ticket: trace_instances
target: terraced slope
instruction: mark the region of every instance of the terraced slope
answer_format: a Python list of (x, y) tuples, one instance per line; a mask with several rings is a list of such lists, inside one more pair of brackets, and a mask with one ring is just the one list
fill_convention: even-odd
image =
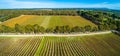
[(71, 27), (75, 26), (79, 26), (84, 27), (82, 26), (90, 25), (94, 27), (95, 26), (97, 26), (95, 24), (79, 16), (42, 16), (28, 15), (22, 15), (22, 16), (11, 19), (4, 22), (1, 24), (9, 26), (14, 27), (14, 26), (16, 23), (21, 25), (25, 25), (29, 24), (34, 25), (32, 24), (37, 24), (46, 28), (50, 27), (51, 28), (57, 26), (69, 25)]

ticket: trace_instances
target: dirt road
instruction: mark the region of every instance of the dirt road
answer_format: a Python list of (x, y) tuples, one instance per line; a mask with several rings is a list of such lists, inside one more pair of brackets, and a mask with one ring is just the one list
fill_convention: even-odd
[(12, 34), (0, 34), (1, 38), (3, 36), (8, 36), (8, 37), (12, 36), (17, 37), (26, 37), (39, 36), (54, 36), (58, 37), (56, 36), (60, 37), (64, 37), (67, 36), (65, 37), (69, 36), (67, 37), (72, 36), (84, 36), (95, 35), (104, 34), (108, 34), (112, 32), (110, 31), (105, 31), (103, 32), (94, 32), (88, 33), (84, 33), (78, 34), (80, 33), (74, 34), (18, 34), (20, 35)]

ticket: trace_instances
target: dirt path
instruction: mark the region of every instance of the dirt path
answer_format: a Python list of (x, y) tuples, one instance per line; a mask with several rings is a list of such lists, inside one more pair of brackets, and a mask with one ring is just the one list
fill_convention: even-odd
[(51, 16), (46, 16), (46, 17), (43, 21), (41, 25), (42, 26), (46, 28), (48, 27)]
[(106, 31), (102, 32), (98, 32), (88, 33), (74, 34), (27, 34), (23, 35), (25, 34), (16, 35), (12, 34), (13, 35), (6, 35), (8, 34), (5, 35), (1, 34), (0, 36), (6, 36), (11, 37), (9, 36), (18, 37), (25, 37), (38, 36), (56, 36), (61, 37), (65, 37), (69, 36), (67, 37), (72, 36), (86, 36), (93, 35), (106, 34), (113, 33), (110, 31)]

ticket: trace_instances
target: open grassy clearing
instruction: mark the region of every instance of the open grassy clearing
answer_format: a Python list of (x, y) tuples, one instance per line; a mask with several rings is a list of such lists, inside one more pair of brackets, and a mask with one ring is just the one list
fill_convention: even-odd
[(79, 16), (62, 16), (59, 18), (61, 18), (63, 23), (67, 25), (70, 25), (71, 27), (76, 26), (82, 26), (80, 27), (88, 25), (93, 26), (97, 26), (95, 24), (87, 20), (86, 19)]
[(69, 25), (70, 27), (77, 26), (81, 26), (82, 27), (87, 25), (94, 26), (92, 27), (97, 26), (95, 24), (79, 16), (42, 16), (28, 15), (22, 15), (22, 16), (11, 19), (4, 22), (1, 24), (9, 26), (14, 27), (14, 26), (16, 23), (21, 25), (25, 25), (29, 24), (34, 25), (32, 24), (37, 24), (46, 28), (49, 27), (47, 28), (51, 28), (57, 26)]
[(63, 23), (62, 18), (59, 17), (61, 16), (52, 16), (50, 20), (49, 27), (50, 28), (58, 26), (60, 26), (67, 25)]
[(6, 25), (12, 27), (14, 27), (15, 24), (26, 25), (31, 24), (31, 25), (35, 24), (39, 24), (40, 25), (46, 16), (41, 16), (29, 15), (22, 15), (22, 16), (11, 19), (4, 22), (1, 24)]
[(83, 27), (84, 26), (88, 25), (93, 26), (97, 26), (95, 24), (79, 16), (52, 16), (51, 21), (50, 19), (49, 27), (61, 26), (65, 25), (69, 25), (70, 27), (79, 26)]
[(29, 55), (35, 56), (33, 55), (38, 56), (119, 56), (120, 54), (120, 36), (110, 33), (110, 34), (95, 35), (91, 36), (71, 37), (51, 37), (53, 36), (49, 37), (21, 37), (12, 38), (6, 37), (0, 37), (0, 56), (31, 56)]
[[(41, 25), (44, 20), (44, 18), (47, 16), (35, 16), (33, 17), (28, 20), (23, 22), (21, 25), (25, 25), (29, 24), (33, 25), (36, 24)], [(28, 15), (28, 17), (29, 17), (29, 16)]]
[(44, 20), (40, 26), (44, 26), (42, 27), (47, 28), (49, 25), (50, 20), (51, 16), (46, 16), (46, 18), (44, 18)]
[(8, 20), (2, 23), (1, 24), (12, 27), (14, 27), (15, 24), (23, 24), (21, 23), (25, 22), (31, 18), (35, 17), (34, 16), (30, 16), (26, 15), (27, 16), (22, 15), (21, 16)]

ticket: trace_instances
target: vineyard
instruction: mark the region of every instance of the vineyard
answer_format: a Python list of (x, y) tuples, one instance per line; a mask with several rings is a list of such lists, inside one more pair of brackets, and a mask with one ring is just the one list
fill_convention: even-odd
[(46, 28), (50, 28), (54, 27), (59, 26), (69, 25), (71, 27), (75, 26), (79, 26), (83, 27), (87, 25), (94, 26), (92, 27), (96, 26), (96, 25), (88, 20), (85, 19), (79, 16), (42, 16), (28, 15), (24, 15), (14, 18), (8, 20), (2, 23), (2, 24), (8, 26), (13, 27), (16, 25), (14, 24), (26, 25), (30, 24), (31, 25), (37, 24)]
[[(0, 56), (27, 56), (25, 55), (29, 56), (32, 55), (30, 56), (34, 56), (34, 55), (37, 49), (38, 48), (42, 38), (43, 37), (39, 38), (40, 37), (36, 37), (34, 38), (8, 38), (10, 39), (6, 38), (0, 38)], [(1, 46), (1, 44), (2, 44), (2, 45)]]
[(72, 37), (51, 37), (53, 36), (45, 37), (0, 37), (0, 56), (119, 56), (120, 54), (120, 36), (110, 33), (110, 34), (95, 35), (91, 36), (82, 36), (78, 37), (80, 36)]

